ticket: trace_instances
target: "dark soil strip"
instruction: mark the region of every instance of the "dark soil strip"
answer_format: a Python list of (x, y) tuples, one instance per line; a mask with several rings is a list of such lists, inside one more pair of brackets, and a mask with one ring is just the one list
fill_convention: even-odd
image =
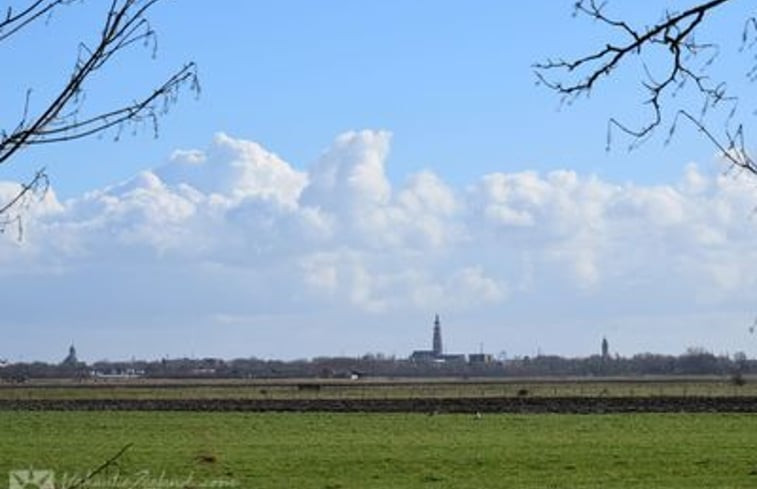
[(663, 413), (680, 412), (695, 413), (708, 412), (757, 413), (757, 397), (657, 397), (635, 398), (626, 397), (586, 398), (566, 397), (544, 398), (434, 398), (412, 399), (321, 399), (261, 400), (239, 399), (195, 399), (149, 400), (145, 399), (109, 400), (79, 399), (69, 400), (0, 400), (0, 410), (13, 410), (36, 411), (44, 410), (63, 411), (228, 411), (261, 412), (273, 411), (284, 412), (374, 412), (463, 413), (567, 413), (590, 414), (613, 413)]

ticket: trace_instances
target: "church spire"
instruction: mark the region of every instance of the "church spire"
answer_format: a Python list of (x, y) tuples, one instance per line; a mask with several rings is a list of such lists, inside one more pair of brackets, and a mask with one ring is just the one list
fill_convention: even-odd
[(75, 347), (72, 342), (69, 348), (69, 352), (65, 359), (63, 360), (62, 365), (74, 366), (78, 364), (78, 360), (76, 351)]
[(434, 356), (441, 356), (443, 353), (443, 346), (442, 341), (441, 330), (440, 319), (438, 314), (436, 314), (434, 324), (432, 349)]

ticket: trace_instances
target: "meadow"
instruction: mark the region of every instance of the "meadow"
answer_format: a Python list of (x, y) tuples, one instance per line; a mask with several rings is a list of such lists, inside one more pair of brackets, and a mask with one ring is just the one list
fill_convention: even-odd
[(134, 445), (113, 465), (88, 482), (89, 487), (145, 488), (149, 487), (216, 488), (432, 488), (743, 488), (757, 486), (757, 416), (724, 414), (530, 415), (486, 414), (480, 417), (469, 414), (388, 414), (141, 412), (46, 412), (0, 411), (0, 473), (29, 468), (54, 470), (60, 488), (109, 458), (127, 444)]

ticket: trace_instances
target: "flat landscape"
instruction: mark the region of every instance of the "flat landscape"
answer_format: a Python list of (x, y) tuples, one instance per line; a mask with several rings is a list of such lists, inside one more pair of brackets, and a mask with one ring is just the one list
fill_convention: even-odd
[(119, 484), (137, 488), (150, 486), (272, 488), (523, 488), (704, 488), (744, 488), (757, 486), (757, 417), (750, 415), (710, 414), (546, 415), (486, 414), (480, 417), (467, 414), (350, 414), (314, 413), (33, 412), (13, 411), (0, 414), (0, 472), (29, 468), (54, 470), (59, 487), (89, 471), (128, 444), (133, 446), (113, 465), (88, 482), (92, 488)]
[[(757, 401), (753, 379), (736, 386), (728, 378), (702, 377), (671, 379), (528, 379), (300, 380), (275, 381), (227, 380), (134, 380), (117, 382), (33, 381), (19, 385), (3, 383), (0, 392), (0, 472), (31, 469), (55, 471), (56, 489), (75, 486), (79, 489), (218, 488), (546, 488), (744, 488), (757, 486)], [(122, 456), (82, 483), (82, 478), (128, 446)]]
[(757, 106), (757, 2), (724, 0), (402, 1), (326, 1), (0, 0), (0, 48), (5, 47), (0, 88), (0, 489), (757, 489), (757, 221)]

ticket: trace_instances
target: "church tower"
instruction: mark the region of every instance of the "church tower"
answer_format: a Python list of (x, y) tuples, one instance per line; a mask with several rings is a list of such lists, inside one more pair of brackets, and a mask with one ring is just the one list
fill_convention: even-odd
[(443, 353), (443, 349), (441, 331), (440, 319), (438, 314), (436, 314), (434, 323), (433, 336), (432, 351), (435, 357), (440, 357)]
[(61, 365), (74, 366), (78, 365), (78, 360), (76, 350), (72, 342), (69, 352), (65, 359), (62, 361)]

